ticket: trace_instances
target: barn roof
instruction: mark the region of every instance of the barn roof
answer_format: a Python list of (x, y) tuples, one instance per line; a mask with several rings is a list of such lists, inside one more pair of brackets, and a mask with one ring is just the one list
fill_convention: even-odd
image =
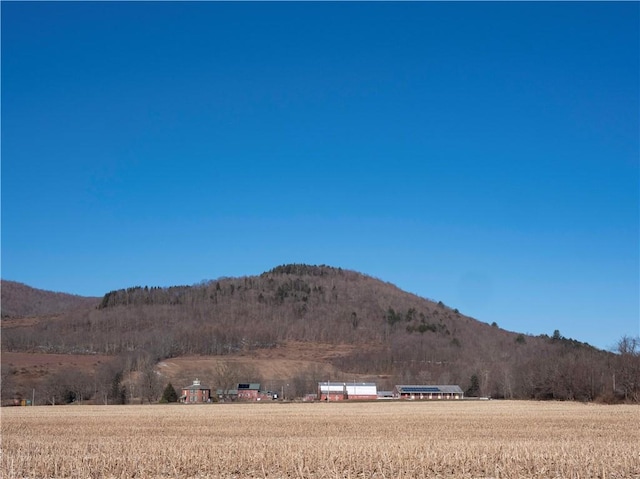
[(238, 391), (255, 390), (259, 391), (260, 389), (260, 383), (239, 383), (237, 386)]
[(461, 388), (457, 385), (396, 385), (396, 390), (401, 394), (432, 394), (436, 393), (451, 394), (462, 394), (463, 392)]
[(341, 393), (345, 391), (345, 384), (341, 382), (319, 382), (318, 385), (320, 392), (336, 392)]
[(218, 396), (224, 395), (231, 396), (237, 396), (238, 392), (238, 390), (236, 389), (230, 389), (226, 390), (222, 389), (218, 389), (217, 388), (216, 393)]

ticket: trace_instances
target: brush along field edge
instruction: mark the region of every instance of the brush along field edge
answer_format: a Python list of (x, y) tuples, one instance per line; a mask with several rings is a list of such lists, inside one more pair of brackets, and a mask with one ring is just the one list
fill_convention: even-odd
[(543, 402), (415, 402), (279, 404), (223, 404), (205, 405), (16, 407), (2, 409), (2, 478), (121, 478), (125, 477), (184, 478), (298, 477), (317, 478), (367, 477), (558, 478), (640, 478), (640, 407), (627, 405), (611, 406)]

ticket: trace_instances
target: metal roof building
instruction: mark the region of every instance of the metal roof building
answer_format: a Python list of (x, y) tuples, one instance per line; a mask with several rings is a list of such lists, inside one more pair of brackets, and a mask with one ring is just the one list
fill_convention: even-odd
[(394, 398), (415, 399), (461, 399), (465, 396), (462, 390), (458, 385), (396, 385), (393, 391)]

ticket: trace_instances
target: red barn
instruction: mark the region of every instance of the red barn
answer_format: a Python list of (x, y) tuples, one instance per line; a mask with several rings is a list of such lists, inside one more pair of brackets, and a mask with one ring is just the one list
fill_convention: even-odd
[(318, 383), (318, 399), (322, 401), (341, 401), (347, 398), (347, 394), (346, 390), (345, 383), (337, 382), (331, 382), (327, 381)]
[(260, 383), (239, 383), (237, 387), (237, 399), (244, 401), (259, 401), (262, 397), (260, 394)]

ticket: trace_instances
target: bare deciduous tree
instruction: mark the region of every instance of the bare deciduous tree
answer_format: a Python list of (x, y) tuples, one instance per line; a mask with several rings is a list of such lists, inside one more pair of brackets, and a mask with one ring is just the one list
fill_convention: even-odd
[(640, 402), (640, 338), (624, 335), (618, 342), (616, 349), (618, 355), (616, 363), (615, 380), (616, 388), (620, 390), (624, 396), (624, 400), (629, 400), (635, 402)]

